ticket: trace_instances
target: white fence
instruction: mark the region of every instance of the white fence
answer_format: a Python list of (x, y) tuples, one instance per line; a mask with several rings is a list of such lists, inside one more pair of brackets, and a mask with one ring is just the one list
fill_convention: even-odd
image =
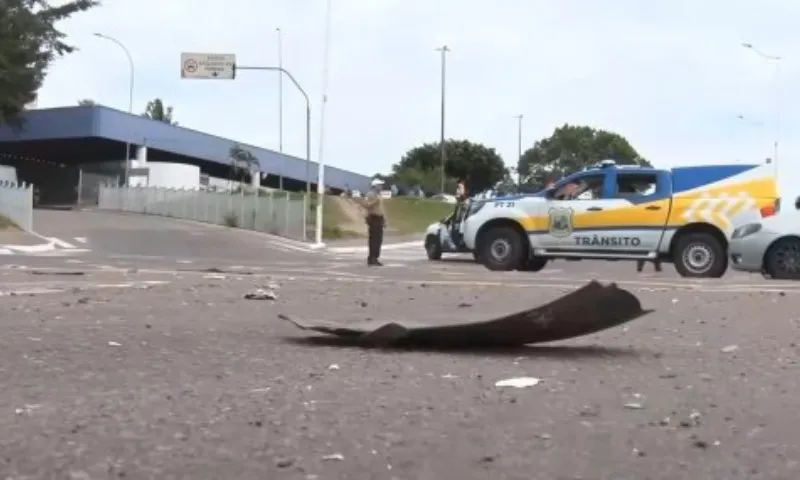
[(191, 220), (265, 232), (297, 239), (305, 239), (311, 230), (306, 226), (314, 220), (305, 194), (281, 191), (265, 191), (216, 192), (201, 190), (187, 190), (150, 187), (108, 187), (104, 186), (99, 189), (99, 208), (103, 209), (164, 216)]
[(5, 217), (12, 221), (20, 228), (26, 231), (33, 231), (33, 186), (30, 184), (19, 183), (7, 181), (0, 181), (0, 215)]

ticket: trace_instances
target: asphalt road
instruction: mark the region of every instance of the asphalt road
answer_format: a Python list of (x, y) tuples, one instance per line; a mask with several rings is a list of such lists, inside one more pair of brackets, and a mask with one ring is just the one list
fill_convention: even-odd
[[(91, 237), (92, 252), (82, 256), (16, 259), (0, 268), (0, 306), (3, 334), (0, 338), (0, 403), (0, 478), (23, 479), (482, 479), (800, 479), (800, 435), (797, 431), (798, 365), (797, 335), (800, 322), (800, 285), (735, 274), (719, 280), (689, 281), (670, 272), (637, 274), (632, 264), (597, 262), (557, 262), (541, 273), (493, 273), (465, 261), (409, 263), (369, 270), (361, 261), (318, 253), (275, 253), (258, 241), (218, 233), (180, 233), (185, 226), (177, 226), (153, 247), (141, 246), (154, 238), (132, 229), (129, 247)], [(278, 314), (349, 321), (399, 319), (439, 322), (460, 318), (483, 319), (537, 305), (584, 284), (590, 278), (613, 280), (636, 294), (653, 313), (622, 327), (556, 344), (503, 351), (404, 351), (354, 348), (332, 342), (309, 341), (305, 333), (278, 319)], [(522, 389), (496, 387), (496, 381), (522, 376), (540, 378), (540, 384)], [(256, 287), (275, 290), (278, 300), (244, 300), (243, 295)], [(190, 253), (168, 258), (180, 249), (169, 242), (197, 242)], [(274, 261), (240, 262), (261, 251)], [(228, 249), (220, 256), (199, 244)], [(123, 259), (125, 248), (139, 249)]]

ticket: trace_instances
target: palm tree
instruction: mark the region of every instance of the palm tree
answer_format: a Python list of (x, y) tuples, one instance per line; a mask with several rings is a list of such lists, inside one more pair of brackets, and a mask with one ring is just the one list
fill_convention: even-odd
[(257, 172), (259, 165), (258, 159), (248, 150), (237, 144), (234, 144), (230, 149), (228, 154), (230, 163), (231, 173), (231, 179), (238, 178), (240, 182), (244, 182), (248, 174), (253, 176)]
[(163, 101), (159, 98), (155, 98), (154, 100), (148, 102), (146, 106), (145, 111), (142, 116), (171, 125), (178, 125), (178, 123), (173, 120), (173, 107), (164, 105)]

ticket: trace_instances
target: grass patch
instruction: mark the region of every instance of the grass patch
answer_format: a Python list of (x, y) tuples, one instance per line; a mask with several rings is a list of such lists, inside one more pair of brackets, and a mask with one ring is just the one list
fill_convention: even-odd
[(433, 200), (409, 197), (399, 197), (383, 200), (390, 229), (401, 235), (419, 233), (424, 232), (431, 223), (438, 221), (454, 212), (455, 205)]
[(6, 217), (2, 215), (0, 215), (0, 231), (18, 230), (18, 226), (12, 221)]

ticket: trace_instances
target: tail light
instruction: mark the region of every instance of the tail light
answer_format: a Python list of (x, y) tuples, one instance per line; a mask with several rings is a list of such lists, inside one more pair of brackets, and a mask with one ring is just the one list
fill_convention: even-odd
[(778, 198), (772, 204), (764, 206), (760, 208), (760, 213), (762, 218), (765, 218), (779, 214), (780, 208), (780, 198)]

